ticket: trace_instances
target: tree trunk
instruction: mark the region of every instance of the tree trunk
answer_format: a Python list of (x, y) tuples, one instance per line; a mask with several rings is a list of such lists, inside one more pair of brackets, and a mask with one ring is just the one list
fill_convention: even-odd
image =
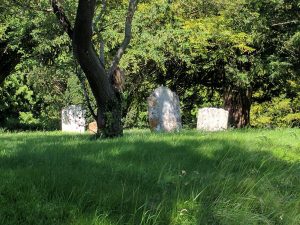
[(122, 113), (121, 108), (121, 99), (117, 90), (114, 88), (113, 81), (105, 70), (92, 44), (92, 22), (94, 14), (95, 4), (95, 0), (80, 0), (78, 6), (73, 35), (73, 44), (74, 54), (86, 76), (96, 100), (98, 109), (97, 121), (98, 129), (98, 134), (107, 137), (113, 137), (123, 135), (123, 130), (121, 122)]
[(250, 123), (250, 110), (251, 104), (252, 92), (251, 88), (247, 88), (245, 89), (241, 88), (237, 88), (229, 86), (229, 87), (225, 88), (224, 93), (224, 108), (229, 111), (229, 125), (232, 127), (238, 128), (242, 128), (248, 126)]
[(97, 118), (97, 124), (98, 130), (97, 135), (107, 137), (116, 137), (121, 136), (123, 135), (122, 116), (122, 103), (121, 99), (119, 100), (110, 102), (104, 106), (103, 105), (99, 106), (98, 105)]
[[(92, 42), (93, 24), (93, 20), (96, 0), (79, 0), (74, 29), (74, 31), (69, 20), (64, 12), (63, 8), (59, 5), (58, 0), (51, 0), (53, 10), (63, 28), (72, 41), (74, 54), (82, 69), (85, 74), (97, 103), (97, 115), (96, 117), (98, 129), (97, 134), (106, 137), (112, 137), (121, 136), (123, 133), (123, 129), (121, 121), (122, 115), (122, 99), (120, 94), (123, 85), (119, 83), (115, 76), (118, 69), (118, 65), (125, 50), (129, 44), (131, 39), (131, 30), (133, 17), (137, 7), (138, 0), (129, 0), (129, 5), (125, 25), (125, 34), (124, 39), (115, 56), (109, 71), (106, 71), (102, 61), (98, 56), (95, 50)], [(106, 8), (104, 5), (102, 13), (105, 13)], [(102, 4), (106, 4), (104, 0)]]

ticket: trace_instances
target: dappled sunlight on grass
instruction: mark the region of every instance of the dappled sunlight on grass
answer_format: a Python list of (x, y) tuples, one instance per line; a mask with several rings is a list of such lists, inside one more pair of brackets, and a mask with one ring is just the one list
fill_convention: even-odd
[(141, 130), (126, 131), (124, 137), (114, 139), (94, 140), (88, 135), (65, 134), (58, 132), (13, 134), (7, 133), (0, 134), (0, 224), (149, 224), (299, 224), (300, 184), (300, 160), (299, 143), (300, 131), (296, 129), (269, 131), (248, 130), (210, 133), (192, 131), (170, 134), (154, 134)]

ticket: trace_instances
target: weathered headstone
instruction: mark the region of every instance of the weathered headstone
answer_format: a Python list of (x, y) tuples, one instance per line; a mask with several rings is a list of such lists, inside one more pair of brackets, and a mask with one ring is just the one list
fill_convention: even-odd
[(97, 134), (97, 122), (95, 121), (90, 123), (89, 122), (88, 129), (89, 133), (93, 134)]
[(156, 89), (155, 89), (153, 93), (148, 97), (148, 111), (149, 123), (151, 131), (164, 132), (169, 132), (178, 131), (182, 128), (180, 110), (180, 104), (178, 95), (169, 89), (162, 86)]
[(197, 128), (198, 130), (211, 131), (219, 131), (226, 130), (228, 127), (228, 111), (224, 110), (225, 109), (213, 108), (201, 108), (203, 109), (199, 109), (197, 119)]
[(62, 110), (62, 131), (71, 132), (76, 132), (83, 133), (85, 130), (85, 110), (83, 110), (81, 106), (75, 105), (70, 105)]

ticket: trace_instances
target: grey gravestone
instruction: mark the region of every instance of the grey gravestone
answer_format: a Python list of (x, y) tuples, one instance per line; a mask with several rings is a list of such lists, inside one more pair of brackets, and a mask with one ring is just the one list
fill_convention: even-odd
[(62, 131), (69, 132), (76, 132), (83, 133), (85, 130), (85, 110), (83, 110), (81, 106), (75, 105), (70, 105), (62, 110)]
[(228, 111), (224, 110), (225, 109), (213, 108), (201, 108), (203, 109), (199, 109), (197, 119), (197, 128), (198, 130), (211, 131), (219, 131), (226, 130), (228, 127)]
[(148, 111), (149, 123), (151, 131), (164, 132), (169, 132), (178, 131), (182, 128), (180, 110), (180, 104), (178, 95), (169, 89), (162, 86), (156, 89), (155, 89), (153, 93), (148, 97)]

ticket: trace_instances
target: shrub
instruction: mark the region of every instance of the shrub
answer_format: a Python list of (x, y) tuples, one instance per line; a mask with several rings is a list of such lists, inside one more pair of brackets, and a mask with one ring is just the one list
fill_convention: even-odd
[(266, 127), (300, 127), (300, 113), (297, 103), (300, 99), (299, 95), (298, 98), (293, 99), (293, 100), (285, 98), (281, 98), (279, 97), (275, 98), (270, 102), (265, 102), (260, 104), (256, 103), (252, 105), (251, 112), (251, 124), (252, 126), (261, 128)]

